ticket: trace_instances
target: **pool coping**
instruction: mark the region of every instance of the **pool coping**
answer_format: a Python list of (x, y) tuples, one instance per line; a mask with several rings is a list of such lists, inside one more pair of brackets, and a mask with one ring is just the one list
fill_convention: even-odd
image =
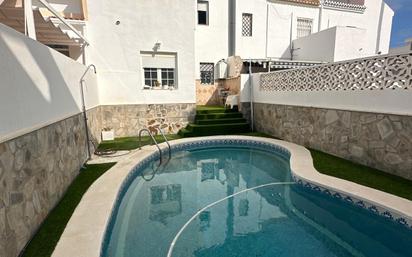
[[(84, 195), (69, 221), (52, 255), (54, 257), (100, 257), (102, 244), (105, 237), (106, 228), (109, 223), (113, 208), (116, 202), (119, 191), (129, 174), (137, 164), (157, 151), (156, 146), (145, 146), (140, 150), (132, 153), (110, 169), (96, 181), (92, 185)], [(370, 188), (348, 181), (319, 173), (313, 166), (313, 160), (308, 149), (296, 144), (276, 139), (248, 136), (211, 136), (207, 137), (186, 138), (170, 141), (170, 146), (213, 140), (244, 140), (279, 146), (290, 152), (290, 166), (293, 179), (299, 184), (316, 191), (320, 191), (370, 210), (412, 228), (412, 201), (374, 189)], [(167, 144), (162, 143), (160, 148), (165, 149)]]

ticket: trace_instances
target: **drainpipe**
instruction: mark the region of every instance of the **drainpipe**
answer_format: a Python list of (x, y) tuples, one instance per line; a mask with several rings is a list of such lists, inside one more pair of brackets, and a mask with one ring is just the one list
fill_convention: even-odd
[(290, 60), (293, 60), (293, 34), (294, 18), (294, 14), (292, 11), (291, 16), (290, 33), (290, 47), (289, 45), (290, 51)]
[(85, 100), (84, 91), (84, 84), (85, 80), (84, 79), (86, 75), (91, 68), (93, 68), (95, 75), (97, 72), (95, 65), (91, 64), (92, 65), (87, 66), (87, 68), (80, 80), (81, 97), (82, 103), (82, 110), (84, 118), (86, 138), (87, 142), (86, 141), (88, 155), (88, 159), (86, 160), (90, 160), (91, 158), (90, 144), (90, 140), (88, 124), (88, 120), (87, 116)]
[(235, 56), (236, 54), (236, 0), (229, 0), (228, 4), (229, 22), (229, 27), (228, 31), (229, 43), (228, 42), (229, 48), (229, 56)]
[(254, 130), (254, 115), (253, 98), (253, 93), (252, 72), (252, 61), (253, 60), (249, 59), (249, 81), (250, 93), (251, 117), (251, 127), (252, 133)]
[(319, 33), (322, 29), (323, 12), (324, 6), (324, 0), (320, 0), (319, 13), (318, 29), (318, 31)]
[(265, 51), (265, 56), (267, 60), (268, 57), (268, 36), (269, 22), (268, 18), (269, 14), (269, 3), (267, 3), (266, 18), (266, 34)]

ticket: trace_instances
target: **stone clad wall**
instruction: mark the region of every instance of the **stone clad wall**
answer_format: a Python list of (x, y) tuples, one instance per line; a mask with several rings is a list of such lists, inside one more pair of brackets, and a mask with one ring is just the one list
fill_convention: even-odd
[(81, 167), (87, 159), (85, 133), (83, 116), (79, 114), (22, 136), (0, 144), (0, 255), (6, 257), (16, 257), (50, 211), (58, 202), (67, 188), (78, 174)]
[(194, 119), (196, 106), (195, 104), (150, 104), (148, 105), (110, 105), (100, 106), (102, 114), (102, 128), (114, 128), (115, 137), (119, 137), (136, 136), (140, 129), (147, 128), (155, 134), (159, 133), (156, 128), (161, 127), (165, 134), (176, 134), (180, 129), (185, 127), (188, 123)]
[(267, 133), (279, 138), (319, 150), (372, 167), (412, 180), (412, 117), (396, 115), (337, 110), (258, 103), (254, 103), (254, 118), (256, 130)]

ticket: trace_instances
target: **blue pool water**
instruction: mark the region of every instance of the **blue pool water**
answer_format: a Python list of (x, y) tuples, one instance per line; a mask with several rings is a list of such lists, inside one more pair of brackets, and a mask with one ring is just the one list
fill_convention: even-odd
[(128, 186), (115, 211), (102, 250), (102, 257), (162, 257), (171, 256), (176, 257), (191, 256), (202, 257), (285, 256), (289, 257), (330, 256), (343, 257), (354, 256), (389, 257), (412, 256), (412, 230), (353, 205), (292, 183), (288, 160), (278, 155), (251, 148), (224, 147), (220, 148), (175, 152), (170, 162), (162, 166), (153, 174), (157, 166), (156, 162), (150, 163)]

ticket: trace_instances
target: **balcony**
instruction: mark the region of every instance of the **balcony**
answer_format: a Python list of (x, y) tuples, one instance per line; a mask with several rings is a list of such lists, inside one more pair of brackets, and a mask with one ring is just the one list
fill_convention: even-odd
[(363, 13), (366, 9), (365, 2), (365, 0), (324, 0), (324, 7), (334, 9), (346, 10)]

